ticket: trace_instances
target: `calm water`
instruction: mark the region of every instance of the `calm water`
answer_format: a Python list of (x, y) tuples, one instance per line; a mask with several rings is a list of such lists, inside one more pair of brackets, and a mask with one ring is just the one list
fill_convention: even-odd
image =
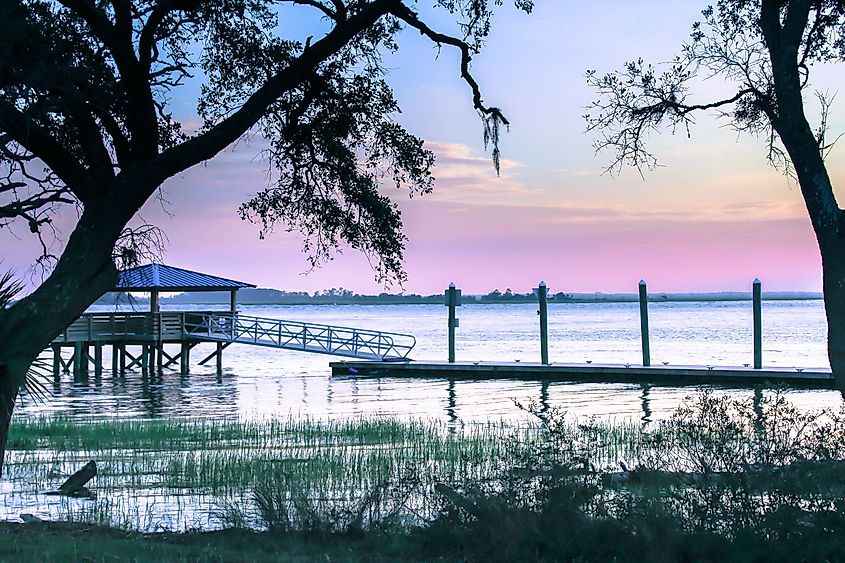
[[(114, 379), (107, 369), (101, 379), (91, 375), (87, 382), (76, 382), (67, 374), (51, 384), (52, 397), (42, 403), (24, 395), (18, 414), (59, 413), (151, 417), (174, 416), (253, 416), (301, 415), (319, 419), (375, 415), (403, 418), (431, 417), (458, 422), (526, 416), (513, 404), (536, 402), (542, 407), (557, 406), (577, 415), (623, 418), (661, 419), (695, 388), (644, 387), (626, 384), (586, 384), (513, 381), (451, 381), (447, 379), (331, 378), (329, 356), (240, 345), (231, 346), (224, 354), (224, 373), (218, 377), (213, 366), (197, 366), (197, 362), (214, 348), (201, 344), (192, 352), (192, 372), (188, 377), (171, 372), (144, 379), (138, 372)], [(730, 365), (741, 365), (752, 361), (751, 302), (690, 302), (650, 304), (652, 363)], [(634, 303), (603, 304), (549, 304), (551, 362), (640, 363), (638, 304)], [(446, 360), (446, 308), (439, 305), (341, 306), (242, 306), (242, 314), (410, 333), (418, 339), (412, 357), (418, 360)], [(499, 305), (465, 305), (458, 310), (457, 360), (539, 361), (537, 306), (533, 304), (503, 304)], [(764, 366), (826, 367), (826, 327), (822, 301), (781, 301), (763, 303)], [(840, 407), (841, 395), (832, 391), (790, 391), (792, 400), (805, 408)], [(751, 390), (718, 391), (748, 396)], [(106, 350), (105, 365), (111, 364)]]

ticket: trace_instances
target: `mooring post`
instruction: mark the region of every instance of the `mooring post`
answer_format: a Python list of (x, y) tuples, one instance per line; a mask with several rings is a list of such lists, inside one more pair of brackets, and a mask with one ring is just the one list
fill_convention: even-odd
[(445, 293), (445, 304), (448, 308), (448, 361), (452, 363), (455, 362), (455, 330), (459, 325), (459, 320), (456, 316), (456, 307), (461, 305), (461, 290), (457, 289), (453, 281), (449, 286)]
[(643, 366), (650, 366), (650, 352), (648, 314), (648, 298), (647, 285), (645, 281), (641, 279), (638, 284), (639, 292), (640, 322), (641, 320), (642, 363)]
[(540, 336), (541, 364), (549, 364), (548, 353), (548, 325), (547, 302), (547, 295), (548, 289), (544, 281), (541, 281), (538, 288), (534, 289), (538, 297), (539, 307), (538, 313), (540, 320)]
[(761, 281), (755, 278), (753, 282), (753, 321), (754, 355), (754, 369), (762, 369), (762, 300)]

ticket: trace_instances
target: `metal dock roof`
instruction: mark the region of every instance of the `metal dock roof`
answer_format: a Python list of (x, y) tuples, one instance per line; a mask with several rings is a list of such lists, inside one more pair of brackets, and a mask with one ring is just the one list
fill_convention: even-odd
[(160, 264), (153, 263), (125, 270), (119, 272), (119, 280), (114, 291), (229, 291), (235, 289), (257, 287), (252, 284)]

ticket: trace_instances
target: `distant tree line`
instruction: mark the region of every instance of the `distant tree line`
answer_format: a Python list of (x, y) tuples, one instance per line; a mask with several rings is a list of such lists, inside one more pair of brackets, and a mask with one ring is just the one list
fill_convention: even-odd
[[(444, 304), (444, 294), (419, 295), (414, 293), (406, 294), (381, 293), (376, 295), (359, 294), (342, 287), (321, 290), (311, 293), (304, 291), (286, 291), (264, 288), (247, 288), (239, 291), (238, 302), (247, 305), (277, 304), (296, 305), (355, 304)], [(556, 302), (590, 303), (633, 302), (639, 300), (636, 293), (570, 293), (558, 292), (549, 295), (549, 301)], [(738, 301), (751, 299), (750, 293), (730, 292), (715, 293), (657, 293), (650, 295), (649, 301)], [(464, 295), (463, 304), (520, 303), (535, 303), (537, 299), (533, 292), (515, 293), (509, 287), (503, 292), (497, 289), (483, 295)], [(170, 296), (165, 295), (161, 299), (162, 305), (173, 304), (229, 304), (229, 292), (187, 292)], [(114, 292), (106, 294), (97, 301), (97, 305), (146, 305), (150, 301), (145, 297)], [(801, 292), (774, 292), (764, 294), (764, 300), (821, 299), (821, 293)]]

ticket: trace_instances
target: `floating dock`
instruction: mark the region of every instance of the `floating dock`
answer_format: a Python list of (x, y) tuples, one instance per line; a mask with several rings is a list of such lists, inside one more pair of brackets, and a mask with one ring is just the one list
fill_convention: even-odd
[(632, 364), (592, 364), (520, 362), (453, 362), (423, 361), (401, 362), (364, 361), (342, 361), (330, 363), (333, 376), (369, 377), (422, 378), (431, 377), (461, 379), (509, 379), (580, 382), (629, 383), (677, 386), (700, 385), (752, 386), (757, 385), (809, 388), (836, 389), (830, 368), (794, 368), (776, 367), (761, 369), (743, 367), (663, 365), (659, 366), (644, 366)]

